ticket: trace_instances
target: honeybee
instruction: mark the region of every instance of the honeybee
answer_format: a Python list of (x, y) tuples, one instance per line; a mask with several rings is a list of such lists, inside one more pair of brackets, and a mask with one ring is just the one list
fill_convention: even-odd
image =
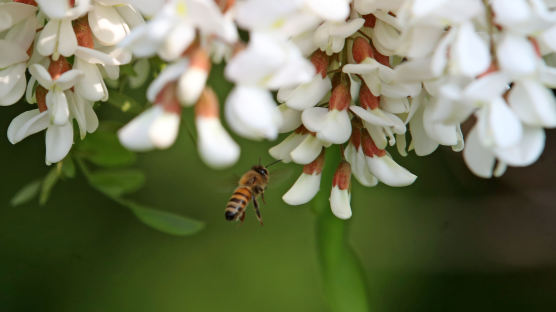
[(227, 204), (225, 211), (225, 219), (231, 221), (244, 220), (246, 207), (251, 199), (258, 220), (262, 226), (263, 222), (258, 203), (257, 198), (260, 195), (264, 203), (264, 191), (269, 181), (269, 170), (266, 168), (280, 161), (279, 160), (266, 166), (258, 165), (254, 166), (241, 177), (235, 190)]

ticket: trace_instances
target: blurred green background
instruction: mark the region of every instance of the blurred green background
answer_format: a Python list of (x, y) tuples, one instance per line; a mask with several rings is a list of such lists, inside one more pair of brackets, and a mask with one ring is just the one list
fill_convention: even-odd
[[(223, 210), (234, 186), (230, 184), (261, 157), (264, 163), (271, 161), (266, 149), (276, 143), (239, 140), (242, 146), (242, 160), (230, 170), (216, 171), (207, 168), (201, 161), (183, 123), (177, 143), (168, 150), (140, 154), (137, 164), (147, 174), (147, 185), (131, 197), (154, 207), (205, 221), (205, 229), (192, 237), (175, 237), (154, 230), (139, 222), (130, 211), (91, 188), (79, 172), (76, 178), (59, 182), (46, 205), (40, 206), (35, 202), (12, 208), (9, 203), (14, 193), (30, 180), (44, 176), (48, 170), (44, 163), (44, 133), (35, 135), (14, 146), (7, 141), (5, 134), (0, 135), (0, 161), (2, 168), (0, 197), (0, 311), (328, 311), (315, 246), (315, 218), (309, 205), (294, 207), (285, 205), (280, 198), (297, 177), (302, 167), (294, 165), (277, 165), (276, 170), (290, 172), (286, 179), (271, 184), (265, 195), (267, 203), (262, 209), (265, 225), (260, 227), (250, 209), (243, 225), (224, 221)], [(399, 189), (382, 186), (368, 189), (354, 183), (352, 191), (353, 218), (350, 222), (350, 239), (364, 267), (372, 311), (556, 311), (556, 133), (549, 133), (545, 153), (535, 165), (528, 168), (509, 169), (503, 178), (486, 181), (473, 177), (466, 168), (460, 155), (442, 147), (430, 157), (397, 159), (419, 177), (415, 185)], [(6, 130), (12, 118), (27, 108), (21, 104), (1, 110), (0, 129)], [(185, 114), (190, 129), (194, 128), (190, 112)], [(321, 191), (328, 192), (326, 184)]]

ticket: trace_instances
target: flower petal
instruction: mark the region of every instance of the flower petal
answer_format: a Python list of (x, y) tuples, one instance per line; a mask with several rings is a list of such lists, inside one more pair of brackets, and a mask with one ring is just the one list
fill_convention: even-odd
[(73, 143), (73, 127), (72, 123), (68, 123), (62, 126), (50, 125), (47, 129), (45, 138), (46, 150), (46, 163), (48, 164), (55, 163), (60, 161), (67, 155), (70, 150)]
[(333, 214), (337, 217), (341, 219), (349, 219), (352, 215), (350, 203), (350, 199), (351, 197), (348, 189), (342, 190), (337, 186), (333, 186), (331, 190), (329, 201), (330, 201), (330, 206)]
[(324, 145), (322, 141), (312, 135), (306, 135), (302, 141), (292, 150), (290, 154), (291, 158), (295, 163), (304, 165), (310, 163), (317, 158), (320, 154)]
[(406, 169), (397, 164), (390, 156), (386, 155), (381, 157), (376, 156), (370, 157), (366, 157), (367, 163), (371, 172), (378, 178), (378, 180), (387, 185), (392, 186), (398, 187), (410, 185), (415, 181), (417, 177)]
[(302, 124), (301, 117), (302, 112), (294, 109), (289, 108), (286, 104), (282, 104), (278, 106), (281, 114), (283, 122), (278, 131), (281, 133), (289, 132), (294, 130), (298, 128)]
[(505, 148), (496, 148), (494, 151), (497, 157), (502, 161), (512, 166), (527, 166), (533, 164), (540, 156), (544, 148), (545, 140), (545, 133), (542, 128), (525, 126), (523, 130), (523, 135), (520, 141), (515, 145)]
[(290, 154), (305, 138), (305, 136), (297, 133), (293, 133), (286, 137), (283, 141), (269, 149), (269, 153), (273, 158), (281, 160), (284, 163), (288, 163), (292, 161)]
[(47, 89), (47, 90), (52, 88), (53, 82), (51, 77), (48, 71), (42, 66), (38, 64), (34, 64), (29, 66), (29, 71), (33, 77), (37, 80), (40, 85)]
[(522, 126), (520, 121), (512, 110), (508, 106), (502, 98), (498, 98), (491, 102), (488, 112), (488, 125), (493, 142), (496, 146), (503, 147), (508, 147), (514, 145), (521, 139), (522, 131)]
[(180, 120), (180, 115), (176, 114), (177, 113), (163, 111), (152, 123), (148, 131), (149, 138), (154, 146), (160, 149), (164, 149), (170, 147), (175, 141), (177, 137), (179, 128)]
[(96, 2), (88, 15), (89, 24), (94, 35), (97, 40), (104, 45), (114, 45), (118, 43), (126, 36), (129, 31), (129, 29), (115, 7), (101, 5)]
[(41, 113), (38, 109), (34, 109), (22, 113), (13, 119), (8, 128), (7, 133), (8, 139), (10, 143), (15, 144), (19, 142), (28, 136), (29, 136), (45, 129), (46, 129), (49, 123), (49, 117), (46, 111)]
[(76, 64), (75, 68), (82, 71), (83, 75), (80, 75), (75, 84), (75, 91), (81, 96), (87, 100), (95, 102), (96, 101), (106, 101), (108, 98), (108, 91), (104, 82), (104, 80), (97, 65), (88, 63), (76, 57)]
[(301, 205), (306, 203), (310, 201), (318, 192), (320, 188), (321, 174), (317, 173), (310, 174), (302, 173), (295, 182), (292, 186), (282, 197), (285, 202), (290, 205)]
[(530, 80), (523, 80), (515, 83), (510, 92), (508, 97), (508, 101), (513, 110), (515, 111), (521, 120), (530, 125), (534, 125), (551, 128), (556, 127), (556, 102), (551, 91), (536, 81)]
[(476, 175), (483, 178), (488, 178), (492, 177), (495, 161), (494, 154), (483, 146), (479, 137), (479, 132), (477, 127), (474, 127), (467, 135), (465, 147), (463, 153), (464, 160), (469, 169)]
[(214, 118), (196, 117), (195, 122), (197, 127), (198, 139), (198, 150), (204, 162), (208, 165), (214, 168), (221, 168), (229, 166), (233, 164), (238, 160), (240, 153), (239, 145), (233, 140), (223, 127), (218, 118)]
[(154, 148), (154, 145), (149, 135), (149, 130), (152, 124), (163, 112), (162, 106), (153, 106), (136, 117), (118, 131), (118, 136), (122, 145), (130, 150), (139, 151), (146, 151)]
[(60, 53), (62, 55), (67, 57), (72, 56), (75, 52), (77, 48), (77, 39), (70, 20), (69, 19), (65, 19), (61, 21), (60, 26), (57, 49)]

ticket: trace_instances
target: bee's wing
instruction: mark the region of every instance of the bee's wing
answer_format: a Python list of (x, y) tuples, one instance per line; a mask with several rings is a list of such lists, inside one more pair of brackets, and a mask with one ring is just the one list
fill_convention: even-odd
[[(296, 168), (292, 166), (280, 166), (282, 167), (273, 168), (269, 175), (269, 186), (275, 186), (280, 185), (291, 179), (290, 178), (296, 173)], [(301, 166), (298, 171), (301, 172), (302, 168)]]
[(222, 178), (215, 181), (214, 188), (217, 193), (228, 193), (231, 195), (235, 189), (238, 185), (238, 182), (241, 176), (236, 174), (232, 174), (230, 175), (226, 175)]

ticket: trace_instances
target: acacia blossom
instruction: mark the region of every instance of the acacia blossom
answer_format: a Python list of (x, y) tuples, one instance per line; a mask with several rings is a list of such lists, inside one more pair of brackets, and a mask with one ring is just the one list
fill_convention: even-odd
[[(287, 204), (300, 205), (309, 202), (320, 190), (326, 155), (332, 151), (342, 151), (330, 190), (331, 213), (342, 219), (351, 218), (351, 177), (367, 188), (381, 183), (395, 187), (409, 186), (418, 178), (401, 164), (411, 150), (418, 156), (427, 156), (443, 145), (461, 154), (472, 173), (483, 178), (502, 175), (509, 166), (527, 166), (537, 161), (545, 146), (545, 129), (556, 127), (556, 101), (550, 89), (556, 87), (556, 16), (554, 1), (542, 0), (394, 0), (292, 0), (278, 1), (256, 0), (51, 0), (0, 2), (0, 106), (15, 104), (22, 96), (39, 107), (15, 118), (7, 131), (10, 142), (15, 144), (28, 136), (46, 129), (46, 160), (49, 164), (63, 160), (73, 145), (73, 120), (77, 121), (81, 140), (99, 126), (93, 103), (110, 99), (109, 86), (116, 86), (121, 66), (133, 62), (137, 77), (128, 77), (129, 86), (138, 86), (148, 75), (151, 62), (164, 65), (152, 69), (156, 75), (146, 90), (147, 106), (117, 132), (122, 146), (137, 151), (169, 148), (176, 142), (182, 123), (182, 109), (193, 108), (197, 150), (202, 160), (212, 168), (232, 166), (239, 158), (240, 148), (229, 131), (251, 140), (274, 140), (284, 135), (268, 152), (275, 159), (304, 166), (300, 176), (282, 198)], [(210, 76), (221, 72), (232, 85), (229, 93), (218, 99)]]

